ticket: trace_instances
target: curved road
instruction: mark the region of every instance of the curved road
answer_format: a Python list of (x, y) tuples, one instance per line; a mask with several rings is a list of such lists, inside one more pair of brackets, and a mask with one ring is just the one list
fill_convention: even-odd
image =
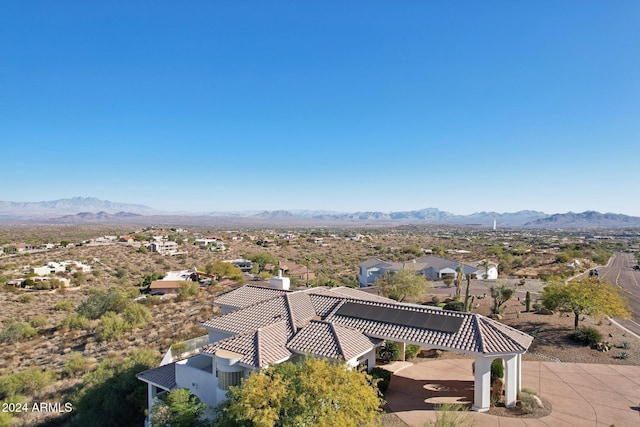
[(633, 254), (619, 252), (615, 254), (607, 266), (598, 269), (600, 277), (621, 288), (622, 293), (628, 300), (633, 311), (631, 320), (626, 320), (615, 318), (617, 322), (637, 335), (640, 335), (640, 271), (631, 269), (637, 263)]

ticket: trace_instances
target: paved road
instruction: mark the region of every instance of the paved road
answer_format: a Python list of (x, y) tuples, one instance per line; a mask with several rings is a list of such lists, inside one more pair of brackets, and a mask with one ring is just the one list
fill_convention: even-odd
[(599, 276), (622, 289), (623, 295), (627, 297), (630, 305), (633, 311), (631, 320), (614, 319), (619, 323), (636, 334), (640, 336), (640, 271), (630, 268), (636, 264), (634, 255), (627, 253), (615, 253), (608, 266), (599, 268)]

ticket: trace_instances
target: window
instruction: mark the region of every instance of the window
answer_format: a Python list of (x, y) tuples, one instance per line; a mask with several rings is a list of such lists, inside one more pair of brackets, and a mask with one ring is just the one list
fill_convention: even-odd
[(240, 385), (241, 380), (243, 376), (243, 371), (233, 372), (228, 372), (217, 370), (218, 383), (218, 387), (223, 390), (228, 390), (230, 386), (235, 386)]

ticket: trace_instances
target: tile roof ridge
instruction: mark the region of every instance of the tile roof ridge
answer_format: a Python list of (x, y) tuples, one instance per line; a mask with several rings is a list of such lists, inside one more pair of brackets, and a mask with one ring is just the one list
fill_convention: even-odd
[(340, 354), (343, 358), (344, 359), (346, 360), (346, 356), (338, 333), (336, 329), (336, 325), (332, 322), (325, 322), (328, 323), (331, 331), (333, 335)]
[(485, 338), (483, 332), (482, 333), (481, 322), (482, 317), (481, 315), (477, 313), (473, 315), (475, 323), (474, 328), (477, 332), (479, 336), (478, 342), (479, 344), (479, 349), (480, 353), (486, 353), (485, 348), (485, 342), (484, 344)]
[(255, 349), (256, 353), (255, 358), (256, 366), (261, 367), (262, 367), (261, 352), (261, 335), (263, 328), (261, 327), (255, 331), (254, 342)]
[(289, 316), (288, 320), (290, 324), (291, 328), (291, 330), (295, 332), (297, 329), (296, 327), (294, 311), (293, 311), (291, 298), (289, 293), (282, 295), (284, 297), (286, 309)]
[[(483, 318), (486, 327), (490, 327), (500, 334), (504, 339), (508, 339), (512, 343), (523, 348), (523, 349), (527, 350), (528, 346), (521, 342), (517, 338), (522, 338), (527, 341), (531, 341), (533, 339), (529, 335), (524, 332), (517, 329), (509, 326), (490, 318)], [(514, 336), (512, 335), (517, 335), (517, 337)]]

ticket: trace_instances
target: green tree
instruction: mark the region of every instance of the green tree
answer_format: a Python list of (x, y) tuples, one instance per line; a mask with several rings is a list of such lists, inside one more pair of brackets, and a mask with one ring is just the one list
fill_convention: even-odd
[(504, 284), (499, 286), (492, 286), (489, 288), (491, 297), (494, 299), (494, 304), (491, 309), (493, 314), (501, 314), (504, 310), (504, 305), (508, 300), (512, 298), (516, 291), (512, 288), (510, 288)]
[(204, 270), (206, 274), (213, 275), (219, 280), (226, 278), (238, 282), (244, 282), (244, 276), (241, 269), (229, 262), (215, 261), (214, 262), (210, 262), (205, 265)]
[(248, 255), (244, 256), (258, 266), (258, 272), (263, 271), (266, 264), (278, 265), (278, 262), (275, 257), (271, 254), (267, 252), (262, 252), (260, 253)]
[(541, 301), (544, 307), (552, 311), (558, 311), (572, 312), (574, 316), (574, 329), (578, 328), (580, 315), (600, 316), (604, 315), (630, 319), (630, 309), (627, 299), (619, 293), (618, 289), (608, 283), (595, 278), (590, 278), (581, 280), (574, 280), (564, 284), (559, 280), (554, 280), (545, 287), (542, 292)]
[(488, 270), (490, 266), (490, 264), (488, 260), (486, 259), (481, 261), (481, 264), (485, 271), (482, 275), (483, 277), (481, 278), (486, 279), (488, 278)]
[(137, 303), (133, 303), (128, 306), (127, 307), (122, 314), (123, 319), (127, 322), (133, 327), (138, 327), (143, 325), (150, 320), (151, 320), (152, 316), (150, 310), (146, 307), (142, 305)]
[(27, 339), (32, 337), (37, 334), (37, 330), (32, 326), (28, 323), (24, 322), (18, 322), (14, 319), (10, 319), (5, 322), (5, 326), (0, 333), (0, 343), (7, 342), (14, 343), (23, 339)]
[(111, 311), (119, 313), (123, 311), (131, 302), (125, 292), (119, 290), (119, 289), (112, 287), (108, 291), (100, 290), (94, 290), (87, 300), (84, 301), (77, 309), (77, 313), (89, 319), (98, 319), (108, 311)]
[(162, 273), (158, 272), (151, 272), (153, 273), (145, 274), (145, 275), (141, 281), (139, 282), (139, 286), (142, 288), (148, 288), (153, 281), (162, 279), (164, 276)]
[(85, 317), (81, 315), (76, 313), (72, 313), (63, 319), (60, 324), (60, 328), (64, 329), (77, 330), (83, 329), (89, 326), (89, 320)]
[(429, 285), (428, 281), (424, 276), (417, 274), (414, 270), (404, 269), (394, 273), (387, 272), (380, 278), (378, 282), (384, 296), (401, 302), (408, 298), (418, 298), (422, 296)]
[(123, 359), (118, 357), (109, 357), (101, 362), (97, 367), (83, 376), (83, 383), (73, 398), (76, 425), (92, 427), (106, 427), (137, 426), (142, 425), (147, 404), (147, 385), (136, 378), (136, 374), (155, 366), (158, 360), (151, 350), (144, 349), (133, 350), (130, 356)]
[(121, 337), (125, 333), (131, 330), (133, 328), (129, 323), (114, 312), (108, 311), (100, 318), (100, 322), (96, 329), (96, 338), (100, 341), (104, 341), (115, 340)]
[(204, 425), (203, 416), (207, 409), (207, 405), (202, 402), (197, 396), (191, 393), (188, 389), (180, 388), (173, 390), (166, 394), (162, 400), (153, 406), (152, 411), (152, 425), (162, 427), (198, 427)]
[(263, 427), (304, 425), (311, 426), (337, 426), (354, 427), (372, 424), (381, 411), (382, 400), (371, 376), (364, 372), (347, 368), (343, 363), (329, 361), (325, 359), (307, 358), (299, 364), (288, 362), (273, 366), (253, 374), (239, 386), (231, 387), (227, 395), (230, 399), (218, 409), (219, 415), (215, 424), (219, 426), (259, 426)]
[(179, 289), (177, 291), (178, 299), (182, 301), (187, 299), (198, 294), (199, 290), (199, 283), (190, 281), (185, 281), (185, 283), (181, 284)]

